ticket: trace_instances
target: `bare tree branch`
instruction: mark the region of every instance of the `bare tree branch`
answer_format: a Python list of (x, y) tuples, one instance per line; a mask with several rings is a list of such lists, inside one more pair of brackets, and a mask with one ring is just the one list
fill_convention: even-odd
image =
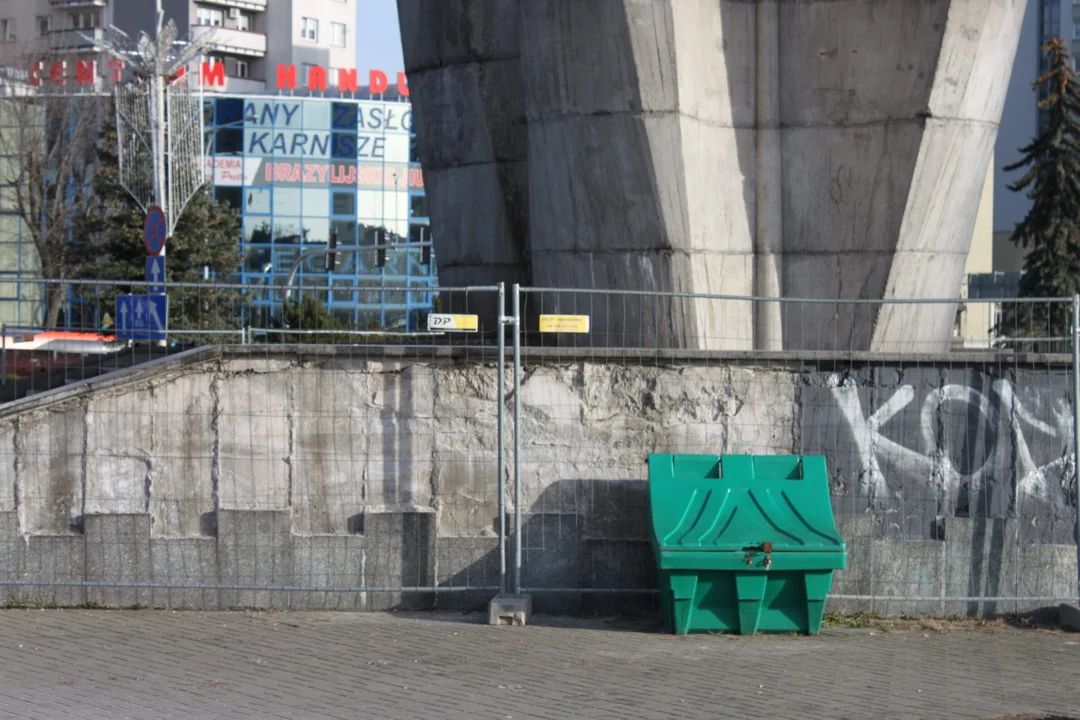
[[(8, 187), (14, 212), (21, 220), (38, 256), (42, 276), (51, 279), (67, 279), (73, 277), (84, 254), (85, 238), (74, 237), (78, 223), (72, 221), (94, 209), (95, 202), (89, 187), (96, 159), (95, 150), (101, 120), (106, 116), (111, 97), (87, 93), (54, 94), (42, 92), (40, 87), (25, 86), (0, 98), (0, 114), (4, 127), (0, 132), (0, 156), (8, 156), (0, 165), (0, 184)], [(49, 285), (44, 322), (46, 327), (55, 327), (67, 290), (67, 285)], [(23, 57), (22, 67), (27, 67), (40, 58)]]

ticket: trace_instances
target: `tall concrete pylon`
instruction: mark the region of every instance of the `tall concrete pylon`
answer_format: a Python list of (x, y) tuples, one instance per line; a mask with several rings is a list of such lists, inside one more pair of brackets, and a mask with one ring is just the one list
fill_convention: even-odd
[[(1000, 119), (1026, 0), (398, 0), (406, 61), (443, 285), (512, 281), (541, 286), (669, 291), (740, 296), (833, 299), (920, 299), (958, 296), (981, 193)], [(669, 304), (590, 297), (550, 296), (544, 311), (604, 308), (593, 316), (594, 337), (613, 343), (743, 349), (945, 350), (951, 337), (955, 305), (790, 304), (674, 299)]]

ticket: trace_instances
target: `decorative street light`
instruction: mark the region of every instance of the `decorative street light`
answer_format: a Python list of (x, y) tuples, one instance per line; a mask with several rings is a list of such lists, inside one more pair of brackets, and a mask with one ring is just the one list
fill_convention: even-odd
[(166, 219), (167, 235), (171, 236), (179, 217), (189, 200), (206, 181), (203, 157), (203, 114), (200, 100), (186, 72), (188, 64), (203, 53), (212, 41), (211, 33), (192, 41), (180, 41), (174, 21), (165, 22), (161, 0), (156, 0), (156, 26), (154, 39), (142, 32), (136, 42), (118, 28), (109, 27), (105, 39), (83, 36), (99, 50), (112, 56), (131, 68), (132, 82), (117, 85), (115, 90), (119, 157), (119, 181), (145, 213), (155, 205), (161, 208)]

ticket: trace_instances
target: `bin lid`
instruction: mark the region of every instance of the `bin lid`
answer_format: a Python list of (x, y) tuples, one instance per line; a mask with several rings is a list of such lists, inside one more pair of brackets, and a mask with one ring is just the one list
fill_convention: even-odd
[(846, 546), (836, 527), (831, 507), (825, 458), (821, 456), (682, 455), (654, 454), (649, 457), (649, 489), (652, 520), (653, 542), (662, 551), (746, 551), (799, 552), (846, 551)]

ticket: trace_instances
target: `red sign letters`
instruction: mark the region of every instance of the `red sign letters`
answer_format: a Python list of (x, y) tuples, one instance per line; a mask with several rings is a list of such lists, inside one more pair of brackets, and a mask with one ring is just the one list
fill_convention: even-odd
[[(306, 78), (301, 76), (295, 64), (278, 64), (276, 71), (276, 89), (281, 90), (294, 90), (302, 83), (302, 89), (324, 92), (330, 89), (330, 75), (328, 69), (317, 65), (309, 67)], [(55, 86), (66, 86), (70, 78), (70, 67), (67, 61), (54, 62), (46, 68), (44, 61), (38, 61), (31, 66), (29, 73), (30, 85), (41, 86), (46, 78)], [(199, 82), (206, 87), (224, 87), (227, 81), (224, 64), (216, 62), (202, 62)], [(74, 84), (78, 86), (94, 85), (99, 76), (97, 64), (94, 60), (84, 61), (75, 62)], [(343, 93), (356, 93), (360, 91), (359, 71), (355, 68), (342, 68), (337, 70), (336, 89)], [(387, 74), (379, 69), (371, 69), (368, 75), (368, 90), (371, 95), (381, 95), (391, 89)], [(118, 60), (109, 60), (107, 77), (114, 84), (121, 81), (124, 64)], [(402, 97), (408, 97), (410, 93), (405, 72), (397, 72), (395, 89)], [(184, 76), (182, 70), (177, 76)]]

